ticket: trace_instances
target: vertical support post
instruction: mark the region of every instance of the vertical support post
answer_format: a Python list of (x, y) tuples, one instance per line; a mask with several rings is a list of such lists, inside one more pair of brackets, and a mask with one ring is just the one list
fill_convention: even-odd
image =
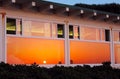
[(115, 57), (114, 52), (114, 44), (113, 40), (114, 42), (113, 37), (114, 37), (112, 28), (110, 28), (110, 41), (111, 39), (110, 45), (111, 57), (111, 65), (114, 66), (115, 64), (115, 58), (114, 55)]
[(0, 14), (0, 62), (6, 62), (6, 58), (5, 60), (6, 57), (5, 46), (5, 39), (6, 41), (5, 36), (5, 17), (6, 13), (2, 12)]
[(69, 40), (69, 29), (68, 24), (69, 22), (67, 20), (63, 22), (65, 22), (65, 63), (66, 65), (70, 65), (70, 52), (69, 47), (70, 49)]

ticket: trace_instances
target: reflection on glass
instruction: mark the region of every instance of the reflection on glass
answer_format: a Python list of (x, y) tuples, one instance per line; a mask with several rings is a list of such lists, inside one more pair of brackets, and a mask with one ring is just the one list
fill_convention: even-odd
[(81, 39), (88, 40), (100, 40), (100, 30), (95, 28), (85, 27), (81, 27)]
[(47, 37), (51, 37), (50, 27), (50, 23), (39, 22), (35, 21), (37, 22), (33, 21), (32, 21), (31, 34), (33, 36), (38, 36)]
[(114, 44), (114, 48), (115, 56), (115, 64), (120, 64), (120, 44)]
[(58, 33), (58, 38), (64, 38), (64, 25), (62, 24), (57, 24), (57, 33), (58, 31), (57, 35)]
[(23, 35), (26, 36), (31, 36), (31, 30), (32, 22), (30, 21), (23, 21)]
[(52, 24), (52, 36), (53, 38), (57, 38), (57, 24)]
[(16, 31), (17, 35), (22, 35), (22, 20), (20, 19), (16, 19), (16, 24), (17, 28), (16, 26)]
[(11, 34), (15, 35), (16, 33), (16, 19), (8, 18), (7, 19), (7, 23), (6, 30), (7, 34)]
[(73, 32), (73, 25), (69, 25), (69, 38), (73, 39), (73, 35), (74, 37)]
[(105, 29), (102, 29), (102, 39), (101, 37), (102, 41), (105, 41)]
[(119, 42), (120, 40), (120, 32), (118, 31), (114, 31), (114, 41)]
[(93, 42), (83, 42), (70, 40), (70, 60), (71, 64), (101, 64), (101, 63), (106, 61), (110, 61), (110, 44), (109, 43), (105, 43)]
[(12, 64), (33, 64), (35, 62), (38, 64), (63, 64), (65, 63), (64, 59), (65, 49), (64, 40), (55, 40), (54, 38), (54, 40), (33, 38), (29, 38), (13, 37), (7, 36), (7, 63)]
[(74, 39), (79, 39), (80, 37), (79, 26), (74, 26)]
[(47, 37), (51, 37), (51, 34), (50, 23), (41, 22), (37, 21), (24, 21), (23, 25), (24, 23), (24, 32), (23, 30), (24, 35), (29, 36), (36, 36)]

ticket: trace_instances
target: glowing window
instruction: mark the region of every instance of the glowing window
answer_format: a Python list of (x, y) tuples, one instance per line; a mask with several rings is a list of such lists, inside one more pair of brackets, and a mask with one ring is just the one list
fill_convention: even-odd
[(19, 35), (22, 35), (22, 23), (21, 19), (19, 19), (7, 18), (6, 32), (8, 34), (17, 35), (15, 34)]
[(15, 36), (16, 32), (16, 20), (15, 19), (7, 18), (7, 25), (6, 30), (7, 28), (7, 34), (14, 34)]
[(64, 38), (64, 24), (57, 24), (57, 34), (58, 38)]
[(76, 26), (70, 25), (69, 26), (69, 38), (74, 39), (72, 38), (77, 39), (81, 38), (80, 37), (79, 32), (79, 26), (74, 25)]
[(73, 26), (71, 25), (69, 25), (69, 38), (73, 39), (74, 34), (73, 33)]

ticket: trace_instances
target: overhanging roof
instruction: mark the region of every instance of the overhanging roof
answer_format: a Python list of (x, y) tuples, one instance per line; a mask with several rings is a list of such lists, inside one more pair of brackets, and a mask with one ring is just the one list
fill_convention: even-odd
[(9, 7), (9, 6), (19, 9), (23, 10), (21, 9), (29, 9), (29, 10), (31, 9), (36, 11), (37, 12), (46, 12), (56, 14), (64, 15), (69, 17), (73, 16), (77, 16), (78, 18), (78, 16), (84, 18), (90, 18), (96, 20), (96, 19), (101, 20), (107, 21), (120, 22), (120, 16), (119, 14), (115, 14), (107, 12), (100, 11), (91, 9), (84, 8), (70, 5), (56, 3), (40, 0), (0, 0), (0, 7), (4, 7), (5, 6)]

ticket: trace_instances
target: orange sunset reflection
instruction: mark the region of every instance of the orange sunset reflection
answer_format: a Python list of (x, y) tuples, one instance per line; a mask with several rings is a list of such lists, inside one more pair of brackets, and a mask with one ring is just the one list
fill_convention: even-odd
[(8, 36), (7, 39), (7, 62), (10, 64), (31, 64), (35, 62), (38, 64), (58, 64), (60, 61), (63, 65), (64, 63), (64, 40), (49, 40), (43, 39), (27, 38), (11, 37)]
[(74, 64), (99, 64), (106, 61), (110, 61), (110, 44), (108, 43), (102, 43), (88, 42), (84, 42), (74, 41), (70, 41), (70, 52), (71, 50), (70, 54), (70, 58)]

